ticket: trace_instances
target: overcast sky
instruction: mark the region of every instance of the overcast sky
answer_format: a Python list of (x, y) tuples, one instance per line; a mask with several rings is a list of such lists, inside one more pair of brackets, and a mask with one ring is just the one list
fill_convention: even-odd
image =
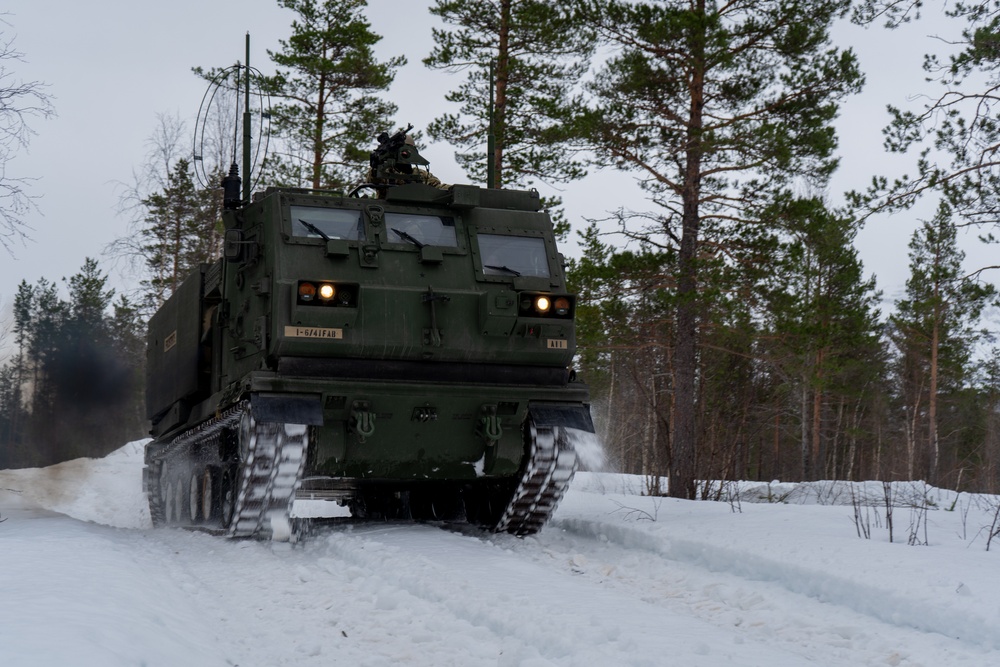
[[(7, 63), (22, 80), (47, 82), (58, 117), (31, 122), (36, 133), (28, 152), (9, 164), (8, 175), (33, 177), (39, 212), (28, 215), (33, 241), (15, 249), (16, 259), (0, 253), (0, 312), (8, 311), (19, 281), (36, 282), (41, 276), (57, 281), (76, 272), (88, 256), (102, 260), (106, 244), (127, 233), (129, 220), (116, 213), (121, 187), (142, 164), (159, 114), (178, 115), (192, 127), (206, 85), (191, 73), (192, 66), (226, 66), (244, 58), (244, 34), (251, 32), (251, 64), (270, 72), (266, 51), (288, 36), (293, 15), (272, 0), (173, 0), (169, 3), (128, 0), (7, 0), (5, 35), (16, 34), (15, 47), (25, 55), (24, 63)], [(834, 31), (839, 46), (854, 46), (868, 79), (865, 93), (845, 104), (839, 124), (842, 166), (829, 195), (837, 203), (843, 190), (863, 187), (876, 172), (900, 173), (913, 158), (891, 159), (881, 149), (881, 128), (887, 123), (886, 104), (916, 105), (907, 99), (925, 88), (920, 55), (942, 45), (928, 37), (942, 22), (926, 19), (902, 31), (863, 30), (846, 24)], [(378, 48), (382, 59), (401, 54), (410, 59), (387, 96), (400, 107), (397, 122), (421, 128), (449, 107), (443, 97), (462, 77), (425, 69), (421, 62), (432, 46), (431, 28), (437, 21), (427, 11), (430, 0), (370, 0), (368, 14), (375, 31), (384, 37)], [(898, 297), (907, 273), (907, 245), (917, 217), (930, 217), (931, 211), (873, 220), (857, 239), (867, 273), (875, 273), (888, 301)], [(571, 224), (583, 229), (582, 216), (596, 217), (622, 206), (640, 210), (643, 201), (628, 175), (600, 170), (562, 192)], [(431, 144), (425, 152), (436, 175), (446, 182), (463, 182), (448, 145)], [(970, 264), (985, 263), (985, 252), (969, 241)], [(112, 276), (118, 289), (127, 288), (126, 278), (116, 274)], [(576, 255), (574, 242), (565, 252)]]

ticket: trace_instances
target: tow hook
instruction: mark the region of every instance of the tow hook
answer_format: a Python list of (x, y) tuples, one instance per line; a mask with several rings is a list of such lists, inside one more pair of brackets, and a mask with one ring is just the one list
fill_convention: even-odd
[(488, 447), (495, 446), (502, 436), (503, 432), (500, 417), (496, 415), (497, 405), (485, 405), (481, 407), (479, 423), (478, 434), (485, 440)]
[(483, 458), (483, 472), (487, 474), (491, 473), (496, 463), (499, 449), (498, 444), (503, 432), (500, 417), (496, 415), (497, 405), (482, 405), (476, 431), (477, 435), (483, 438), (486, 445)]
[(357, 434), (360, 443), (365, 443), (367, 438), (371, 437), (375, 431), (375, 420), (376, 416), (374, 412), (370, 411), (370, 403), (367, 401), (356, 401), (352, 403), (351, 418), (351, 428), (353, 432)]

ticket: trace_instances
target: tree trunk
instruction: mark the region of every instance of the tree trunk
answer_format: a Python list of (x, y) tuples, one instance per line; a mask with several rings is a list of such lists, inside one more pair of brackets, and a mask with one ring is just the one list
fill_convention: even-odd
[(500, 23), (498, 35), (498, 48), (495, 90), (494, 128), (496, 139), (494, 154), (488, 158), (494, 161), (496, 183), (495, 187), (500, 188), (504, 182), (503, 173), (503, 157), (506, 135), (505, 128), (507, 96), (507, 90), (509, 79), (509, 42), (512, 0), (502, 0), (500, 4)]
[(909, 422), (905, 425), (906, 436), (907, 458), (907, 480), (914, 480), (916, 451), (917, 423), (919, 412), (919, 407), (923, 384), (921, 380), (920, 386), (918, 386)]
[(822, 408), (823, 392), (822, 387), (823, 379), (823, 367), (825, 351), (821, 349), (816, 352), (816, 371), (815, 375), (816, 387), (813, 393), (812, 404), (812, 413), (811, 454), (810, 459), (811, 467), (809, 471), (810, 479), (814, 480), (819, 479), (823, 461), (821, 436), (822, 438)]
[(939, 447), (937, 420), (938, 396), (938, 369), (939, 361), (938, 357), (940, 338), (940, 300), (939, 287), (935, 284), (935, 302), (932, 326), (930, 365), (928, 416), (928, 441), (931, 451), (931, 457), (929, 475), (929, 479), (932, 484), (938, 484), (940, 480), (938, 479)]
[[(855, 404), (852, 416), (848, 450), (846, 456), (846, 464), (845, 479), (849, 481), (854, 479), (855, 471), (855, 458), (857, 454), (857, 435), (860, 431), (863, 410), (862, 405), (863, 398), (859, 397)], [(859, 463), (858, 468), (858, 472), (862, 472), (862, 467)]]
[(809, 383), (808, 372), (804, 372), (802, 377), (800, 403), (800, 420), (801, 424), (800, 437), (800, 459), (801, 463), (800, 478), (803, 482), (809, 480), (809, 472), (811, 468), (810, 460), (809, 429)]
[[(700, 220), (701, 172), (703, 152), (702, 137), (705, 76), (705, 46), (703, 32), (692, 35), (691, 54), (694, 65), (689, 83), (690, 104), (688, 121), (685, 169), (682, 193), (682, 231), (678, 260), (678, 299), (676, 321), (674, 434), (669, 492), (672, 497), (694, 499), (696, 495), (696, 399), (697, 345), (697, 257)], [(705, 11), (705, 0), (697, 0), (697, 14), (703, 16)]]
[(833, 479), (849, 479), (843, 476), (844, 471), (847, 467), (846, 463), (842, 463), (840, 457), (840, 438), (843, 428), (845, 408), (845, 399), (841, 395), (838, 405), (836, 415), (836, 423), (835, 427), (832, 431), (832, 436), (828, 446), (830, 464), (828, 468), (829, 473), (828, 478)]
[(649, 394), (645, 402), (647, 413), (643, 455), (643, 472), (647, 479), (647, 492), (651, 495), (661, 495), (660, 472), (657, 462), (658, 459), (656, 449), (659, 445), (658, 428), (658, 410), (655, 377), (651, 374), (649, 378)]
[[(313, 153), (312, 176), (311, 180), (313, 189), (322, 189), (323, 184), (321, 182), (324, 150), (323, 141), (326, 120), (325, 113), (326, 77), (320, 77), (317, 99), (316, 115), (314, 121)], [(248, 173), (243, 178), (251, 178)]]
[(625, 470), (626, 458), (625, 445), (624, 441), (618, 442), (612, 431), (612, 424), (619, 420), (613, 420), (612, 416), (617, 414), (615, 407), (615, 401), (617, 397), (617, 353), (612, 352), (609, 367), (609, 376), (608, 393), (605, 424), (602, 430), (601, 439), (603, 445), (611, 451), (617, 452), (618, 465), (623, 467), (619, 469)]
[(767, 479), (778, 479), (783, 477), (783, 466), (781, 465), (780, 430), (780, 412), (776, 412), (774, 416), (774, 428), (772, 448), (773, 448), (773, 456), (772, 469)]

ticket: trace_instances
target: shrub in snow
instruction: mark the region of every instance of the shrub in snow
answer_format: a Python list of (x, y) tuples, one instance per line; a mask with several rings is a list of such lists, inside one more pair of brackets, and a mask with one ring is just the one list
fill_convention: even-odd
[(994, 537), (1000, 536), (1000, 499), (992, 496), (988, 502), (992, 504), (992, 521), (987, 539), (986, 548), (987, 552), (990, 548), (991, 542)]

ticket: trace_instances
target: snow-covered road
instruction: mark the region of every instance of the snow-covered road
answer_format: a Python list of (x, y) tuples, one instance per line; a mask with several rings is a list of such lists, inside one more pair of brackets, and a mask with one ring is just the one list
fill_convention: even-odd
[(549, 526), (531, 539), (487, 534), (467, 527), (400, 524), (347, 524), (320, 526), (300, 545), (236, 541), (175, 529), (149, 530), (140, 488), (141, 452), (132, 444), (100, 461), (80, 460), (42, 470), (0, 471), (0, 658), (3, 666), (316, 665), (613, 665), (776, 666), (823, 665), (983, 666), (1000, 664), (1000, 556), (976, 532), (989, 517), (978, 508), (932, 511), (928, 527), (929, 547), (892, 543), (878, 530), (870, 541), (857, 538), (849, 505), (692, 503), (629, 494), (627, 479), (606, 475), (580, 475)]

